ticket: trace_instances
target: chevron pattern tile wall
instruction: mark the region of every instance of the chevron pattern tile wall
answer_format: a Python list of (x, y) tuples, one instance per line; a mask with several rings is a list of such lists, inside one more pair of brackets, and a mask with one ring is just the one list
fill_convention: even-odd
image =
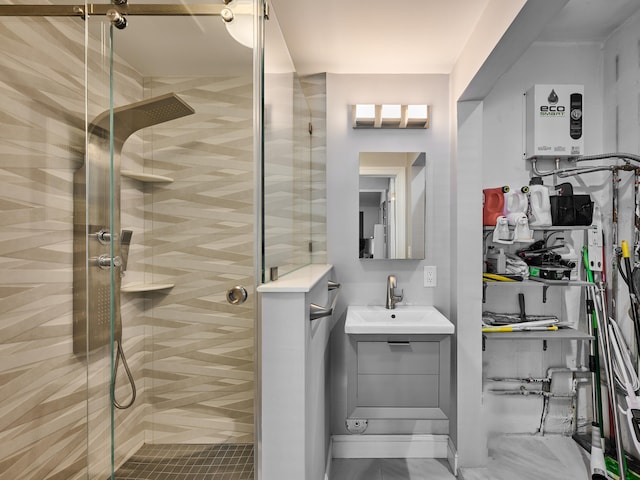
[[(142, 78), (132, 67), (116, 57), (116, 106), (173, 91), (194, 108), (196, 114), (139, 131), (124, 144), (121, 168), (173, 178), (171, 183), (153, 184), (122, 178), (122, 227), (134, 231), (124, 283), (172, 283), (175, 287), (155, 293), (122, 293), (123, 346), (139, 392), (133, 408), (115, 412), (115, 464), (119, 465), (144, 444), (253, 443), (255, 351), (254, 347), (256, 263), (254, 186), (253, 91), (251, 75), (192, 77)], [(72, 351), (72, 296), (73, 174), (84, 162), (85, 103), (84, 24), (80, 18), (2, 18), (0, 26), (0, 263), (0, 480), (71, 480), (103, 477), (110, 468), (109, 382), (111, 353), (107, 347), (77, 357)], [(311, 94), (316, 136), (312, 147), (314, 161), (295, 168), (285, 183), (275, 167), (270, 189), (273, 212), (268, 225), (271, 249), (292, 265), (309, 261), (308, 243), (313, 230), (314, 257), (321, 260), (326, 251), (324, 197), (324, 76), (304, 80), (302, 89)], [(108, 78), (99, 37), (102, 25), (94, 24), (88, 55), (88, 122), (108, 107)], [(299, 152), (292, 142), (301, 140), (278, 131), (267, 146), (273, 152), (287, 150), (285, 169)], [(250, 290), (247, 303), (233, 306), (226, 302), (225, 291), (238, 283)], [(126, 402), (131, 390), (121, 366), (115, 396)], [(312, 183), (312, 188), (289, 185), (294, 179)], [(298, 103), (303, 99), (301, 90), (296, 91)], [(303, 230), (294, 221), (304, 221)]]

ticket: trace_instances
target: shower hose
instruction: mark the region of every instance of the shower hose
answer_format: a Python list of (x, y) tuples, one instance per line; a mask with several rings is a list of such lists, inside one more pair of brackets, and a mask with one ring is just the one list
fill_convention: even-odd
[[(111, 384), (111, 392), (114, 406), (119, 409), (126, 409), (132, 406), (136, 398), (136, 387), (135, 382), (128, 365), (126, 359), (120, 340), (116, 340), (117, 346), (117, 352), (115, 362), (114, 371)], [(121, 360), (131, 386), (131, 398), (129, 402), (125, 404), (118, 403), (115, 393), (115, 386), (120, 359)]]

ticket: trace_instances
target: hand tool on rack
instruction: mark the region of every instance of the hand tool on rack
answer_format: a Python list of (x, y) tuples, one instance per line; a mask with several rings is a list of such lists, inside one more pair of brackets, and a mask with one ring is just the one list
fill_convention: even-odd
[[(594, 339), (590, 343), (590, 348), (589, 367), (592, 374), (592, 433), (590, 457), (591, 480), (607, 480), (606, 467), (602, 442), (602, 399), (599, 354), (597, 321), (595, 311), (594, 299), (592, 297), (590, 289), (586, 289), (586, 300), (587, 322), (589, 333)], [(588, 283), (595, 283), (588, 252), (588, 247), (584, 246), (582, 251), (583, 255), (583, 262), (585, 269)]]

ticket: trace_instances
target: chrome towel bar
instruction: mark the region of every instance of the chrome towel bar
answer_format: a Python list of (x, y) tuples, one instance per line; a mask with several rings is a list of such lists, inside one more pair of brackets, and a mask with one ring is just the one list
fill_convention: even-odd
[(340, 284), (329, 279), (328, 284), (328, 290), (333, 293), (333, 298), (328, 305), (323, 307), (313, 303), (309, 304), (310, 312), (310, 320), (315, 320), (321, 318), (330, 316), (333, 314), (337, 300), (340, 287)]

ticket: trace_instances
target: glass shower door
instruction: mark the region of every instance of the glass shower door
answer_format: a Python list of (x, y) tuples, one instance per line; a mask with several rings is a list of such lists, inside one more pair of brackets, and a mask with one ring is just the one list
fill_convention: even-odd
[[(199, 13), (196, 7), (166, 3), (160, 15), (155, 5), (137, 4), (134, 15), (115, 7), (104, 15), (88, 16), (88, 151), (87, 269), (109, 279), (108, 329), (88, 320), (89, 391), (95, 392), (89, 398), (89, 478), (117, 477), (138, 478), (163, 470), (164, 475), (185, 469), (186, 458), (205, 457), (215, 464), (233, 448), (245, 458), (241, 478), (253, 478), (254, 332), (255, 328), (254, 297), (257, 263), (256, 255), (254, 77), (254, 51), (236, 42), (228, 33), (220, 14)], [(96, 290), (87, 307), (90, 312), (100, 311), (108, 296)], [(98, 191), (108, 191), (108, 202)]]
[[(254, 294), (265, 251), (284, 272), (309, 261), (309, 190), (291, 183), (309, 179), (309, 113), (274, 14), (269, 21), (273, 61), (283, 52), (288, 63), (281, 70), (277, 61), (264, 73), (261, 34), (262, 0), (235, 0), (228, 4), (194, 0), (190, 3), (142, 0), (119, 6), (108, 3), (67, 5), (43, 0), (40, 6), (0, 2), (0, 259), (3, 268), (0, 277), (0, 371), (3, 379), (0, 442), (0, 479), (67, 480), (118, 478), (119, 469), (135, 479), (148, 477), (125, 466), (130, 458), (148, 471), (198, 457), (217, 458), (239, 458), (237, 477), (253, 478), (256, 320)], [(261, 217), (260, 186), (264, 176), (269, 206)], [(264, 229), (270, 245), (258, 241), (263, 219), (271, 223)], [(269, 120), (267, 141), (262, 145), (261, 119)]]

